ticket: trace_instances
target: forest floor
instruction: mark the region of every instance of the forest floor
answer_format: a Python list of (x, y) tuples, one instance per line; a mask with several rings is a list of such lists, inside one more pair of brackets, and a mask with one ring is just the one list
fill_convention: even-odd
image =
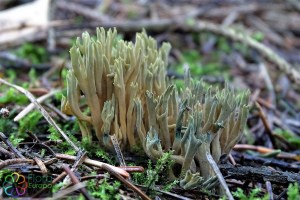
[[(0, 2), (0, 177), (0, 196), (5, 195), (4, 178), (13, 172), (33, 175), (32, 180), (44, 177), (44, 183), (51, 184), (51, 188), (38, 188), (30, 191), (29, 197), (84, 199), (139, 199), (227, 199), (213, 191), (196, 188), (189, 190), (183, 190), (177, 181), (166, 181), (165, 170), (171, 163), (167, 155), (158, 162), (150, 161), (144, 153), (138, 152), (121, 151), (127, 166), (120, 167), (119, 159), (115, 152), (108, 152), (101, 148), (96, 141), (92, 145), (82, 141), (78, 123), (75, 117), (66, 115), (60, 111), (62, 95), (66, 95), (66, 76), (70, 63), (69, 49), (77, 38), (86, 30), (93, 36), (97, 27), (111, 28), (116, 27), (120, 38), (130, 41), (134, 39), (136, 33), (144, 29), (161, 44), (164, 40), (172, 45), (167, 72), (168, 77), (172, 78), (177, 87), (182, 87), (184, 70), (187, 65), (194, 79), (200, 79), (212, 85), (223, 86), (225, 81), (238, 90), (247, 89), (251, 91), (249, 116), (241, 139), (228, 156), (219, 162), (218, 166), (231, 192), (236, 199), (300, 199), (299, 189), (300, 181), (300, 13), (300, 3), (294, 0), (280, 1), (248, 1), (244, 0), (236, 1), (226, 0), (222, 1), (136, 0), (101, 1), (67, 0), (40, 0), (36, 1), (6, 0)], [(115, 166), (130, 173), (132, 178), (127, 179), (117, 174), (109, 167), (103, 167), (106, 163)], [(52, 119), (79, 149), (75, 149), (49, 123)], [(42, 105), (48, 118), (39, 110), (30, 105), (29, 91)], [(66, 174), (71, 177), (71, 184), (64, 186)]]

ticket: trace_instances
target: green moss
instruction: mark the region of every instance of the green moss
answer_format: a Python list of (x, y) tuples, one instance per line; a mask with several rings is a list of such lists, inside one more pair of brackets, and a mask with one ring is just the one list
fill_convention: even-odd
[(288, 191), (287, 190), (288, 200), (298, 200), (300, 198), (299, 187), (298, 183), (293, 183), (295, 184), (289, 184)]
[(38, 78), (37, 77), (36, 71), (33, 67), (29, 72), (28, 77), (29, 75), (29, 81), (31, 84), (35, 84), (37, 82)]
[(23, 136), (20, 136), (15, 133), (11, 134), (10, 133), (9, 140), (11, 142), (13, 146), (17, 147), (21, 141), (22, 142), (24, 140)]
[(30, 130), (30, 131), (34, 132), (40, 128), (37, 125), (37, 124), (40, 120), (42, 117), (41, 113), (37, 111), (34, 111), (30, 113), (25, 117), (23, 118), (19, 121), (19, 127), (18, 131), (20, 134), (24, 134), (26, 130)]
[(8, 81), (11, 83), (15, 80), (16, 76), (16, 72), (14, 70), (10, 69), (9, 68), (6, 72), (6, 73), (8, 77)]
[(17, 56), (25, 59), (30, 61), (33, 64), (37, 64), (42, 63), (47, 61), (48, 57), (47, 58), (47, 53), (45, 48), (41, 46), (32, 44), (30, 43), (24, 43), (23, 45), (18, 48), (15, 52)]
[(232, 48), (229, 44), (228, 40), (224, 37), (219, 37), (217, 43), (217, 49), (221, 51), (223, 53), (230, 53), (232, 50)]
[[(161, 158), (160, 157), (154, 165), (151, 160), (148, 160), (148, 164), (147, 168), (144, 173), (133, 173), (133, 179), (135, 183), (144, 185), (148, 188), (150, 188), (154, 186), (158, 181), (166, 180), (165, 178), (164, 180), (164, 175), (167, 176), (167, 173), (169, 169), (173, 166), (174, 162), (171, 158), (172, 152), (168, 152), (163, 154)], [(174, 185), (178, 183), (178, 181), (172, 181), (165, 185), (164, 189), (166, 190), (170, 190)]]
[(17, 126), (15, 122), (13, 122), (13, 120), (9, 118), (2, 118), (0, 115), (0, 131), (4, 133), (10, 133), (17, 132)]
[[(26, 96), (18, 92), (14, 89), (12, 88), (8, 88), (4, 94), (0, 96), (0, 104), (5, 104), (12, 103), (21, 104), (23, 105), (28, 103), (29, 102)], [(4, 89), (4, 87), (0, 87), (0, 90), (3, 91)], [(6, 86), (5, 88), (7, 88)]]
[(58, 133), (57, 129), (56, 129), (52, 126), (50, 126), (48, 130), (50, 133), (48, 137), (50, 140), (55, 141), (59, 140), (61, 137), (62, 136)]
[(297, 148), (300, 148), (300, 137), (299, 137), (292, 133), (287, 130), (285, 130), (277, 128), (278, 129), (275, 129), (274, 133), (281, 136), (282, 137), (286, 139), (289, 143), (293, 145)]
[(267, 200), (269, 199), (269, 195), (267, 194), (262, 197), (260, 194), (259, 196), (259, 194), (261, 190), (259, 188), (255, 188), (250, 191), (249, 195), (246, 195), (244, 191), (240, 188), (238, 188), (237, 191), (236, 191), (232, 193), (234, 197), (235, 197), (240, 200)]
[(262, 42), (265, 36), (262, 32), (256, 31), (258, 32), (254, 32), (252, 35), (252, 38), (259, 42)]
[(218, 52), (211, 54), (209, 60), (204, 60), (200, 53), (198, 51), (194, 50), (190, 50), (183, 52), (182, 57), (179, 64), (175, 66), (175, 71), (179, 74), (183, 75), (185, 72), (185, 65), (188, 65), (190, 71), (194, 78), (195, 77), (199, 77), (203, 75), (222, 75), (223, 77), (227, 69), (224, 65), (223, 67), (218, 60), (219, 60), (220, 55), (218, 55)]
[(87, 188), (90, 192), (94, 198), (106, 200), (117, 199), (121, 199), (119, 192), (119, 188), (121, 185), (122, 184), (118, 181), (114, 181), (113, 183), (109, 183), (107, 180), (107, 178), (105, 178), (99, 181), (95, 179), (88, 181)]
[(89, 141), (88, 138), (83, 138), (83, 141), (79, 145), (83, 148), (88, 152), (88, 156), (92, 157), (96, 157), (95, 156), (102, 159), (106, 162), (110, 164), (114, 165), (116, 164), (116, 160), (112, 159), (112, 157), (103, 149), (101, 147), (98, 143), (92, 142)]

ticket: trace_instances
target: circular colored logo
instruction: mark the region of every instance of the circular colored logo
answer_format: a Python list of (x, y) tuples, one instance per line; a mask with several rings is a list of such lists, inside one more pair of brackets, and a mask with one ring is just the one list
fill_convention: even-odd
[(22, 175), (16, 172), (13, 173), (9, 175), (6, 175), (2, 186), (6, 195), (12, 197), (18, 197), (23, 196), (26, 192), (27, 187), (28, 189), (28, 184), (26, 180), (25, 176)]

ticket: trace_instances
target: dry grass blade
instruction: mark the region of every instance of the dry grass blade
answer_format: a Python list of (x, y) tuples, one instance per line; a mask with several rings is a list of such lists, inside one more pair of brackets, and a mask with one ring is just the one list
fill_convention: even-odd
[(225, 180), (216, 163), (210, 154), (207, 151), (206, 156), (209, 162), (212, 167), (218, 178), (220, 183), (225, 191), (226, 194), (229, 200), (234, 200), (234, 199), (227, 185)]
[[(34, 103), (30, 103), (27, 107), (22, 110), (14, 119), (14, 121), (18, 121), (28, 114), (31, 111), (35, 108), (35, 104)], [(54, 90), (42, 96), (35, 100), (39, 103), (42, 103), (43, 101), (52, 96), (61, 90)]]
[(0, 83), (2, 83), (11, 87), (12, 87), (22, 93), (27, 96), (27, 97), (36, 107), (44, 117), (50, 125), (52, 125), (62, 136), (73, 148), (74, 150), (78, 152), (79, 150), (79, 149), (69, 138), (60, 128), (55, 122), (45, 109), (38, 103), (36, 99), (30, 92), (23, 88), (14, 84), (8, 82), (1, 78), (0, 79)]
[(4, 133), (0, 132), (0, 138), (13, 152), (20, 158), (25, 159), (25, 157), (14, 147)]

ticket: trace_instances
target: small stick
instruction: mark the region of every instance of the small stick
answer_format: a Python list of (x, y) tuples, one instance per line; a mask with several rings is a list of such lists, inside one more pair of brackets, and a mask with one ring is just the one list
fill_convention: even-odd
[(0, 147), (0, 152), (12, 158), (14, 157), (14, 154), (9, 151), (8, 151), (4, 148), (1, 146)]
[(262, 61), (259, 65), (260, 72), (262, 75), (266, 85), (266, 87), (269, 93), (269, 97), (271, 101), (273, 106), (276, 107), (276, 101), (275, 103), (276, 96), (274, 91), (274, 87), (272, 83), (272, 81), (268, 72), (264, 63)]
[(234, 200), (234, 199), (227, 185), (225, 180), (216, 163), (209, 152), (206, 152), (206, 156), (210, 164), (217, 176), (229, 200)]
[(72, 119), (72, 117), (70, 117), (63, 113), (57, 108), (53, 105), (49, 103), (44, 103), (44, 105), (48, 107), (48, 108), (52, 110), (56, 113), (62, 118), (67, 121), (73, 120)]
[(45, 166), (50, 165), (58, 161), (58, 159), (56, 158), (51, 158), (51, 159), (44, 161), (44, 164), (47, 165)]
[(71, 169), (73, 172), (77, 169), (77, 167), (81, 165), (87, 157), (87, 152), (83, 151), (79, 151), (77, 154), (75, 162)]
[(232, 153), (229, 153), (229, 157), (228, 155), (230, 161), (233, 165), (237, 165), (236, 164), (235, 160), (231, 154)]
[(261, 146), (257, 146), (246, 144), (236, 144), (233, 149), (236, 150), (240, 150), (244, 151), (245, 150), (249, 150), (256, 151), (262, 154), (273, 154), (278, 158), (291, 159), (295, 160), (299, 160), (299, 156), (297, 154), (285, 152), (278, 152), (278, 150), (265, 147)]
[(4, 133), (0, 132), (0, 137), (2, 141), (3, 139), (3, 141), (16, 155), (20, 158), (25, 159), (25, 157), (14, 147)]
[[(16, 122), (23, 118), (25, 116), (35, 108), (35, 104), (33, 103), (31, 103), (21, 111), (14, 119), (15, 122), (16, 120)], [(55, 94), (61, 90), (53, 90), (48, 93), (36, 99), (37, 102), (40, 103), (41, 103), (47, 99)]]
[[(71, 171), (74, 172), (78, 171), (77, 170), (77, 167), (83, 163), (85, 158), (86, 158), (86, 152), (78, 151), (77, 154), (75, 162), (72, 167)], [(66, 176), (64, 180), (63, 179), (63, 183), (66, 185), (69, 185), (70, 181), (70, 176)]]
[[(51, 186), (52, 186), (59, 181), (64, 178), (67, 174), (64, 170), (61, 174), (54, 179), (53, 179), (51, 183), (50, 182)], [(39, 195), (48, 189), (49, 188), (43, 188), (37, 192), (34, 194), (33, 194), (31, 198), (37, 197)]]
[(271, 129), (271, 127), (270, 127), (266, 117), (260, 105), (258, 104), (260, 103), (255, 102), (255, 104), (259, 111), (259, 115), (265, 127), (267, 133), (272, 143), (273, 147), (277, 148), (276, 147), (276, 143), (273, 134), (274, 136), (274, 134)]
[(144, 200), (151, 200), (151, 198), (147, 196), (144, 192), (134, 185), (129, 181), (125, 179), (125, 178), (115, 171), (111, 170), (110, 170), (108, 165), (104, 165), (103, 168), (105, 169), (117, 178), (123, 183), (130, 188), (135, 192)]
[[(119, 174), (127, 178), (129, 177), (129, 173), (122, 169), (114, 166), (110, 165), (109, 164), (98, 161), (87, 158), (85, 158), (83, 163), (105, 169), (109, 169), (109, 172), (115, 171), (114, 172)], [(70, 160), (76, 160), (76, 158), (77, 157), (64, 154), (56, 154), (56, 157), (61, 159)]]
[(110, 136), (110, 137), (116, 153), (117, 155), (118, 161), (119, 159), (120, 166), (126, 166), (126, 164), (121, 150), (117, 139), (115, 135), (116, 134)]
[(18, 158), (14, 159), (8, 159), (4, 161), (1, 161), (0, 164), (0, 170), (6, 167), (7, 166), (15, 164), (28, 163), (34, 164), (34, 160), (30, 159), (25, 159)]
[[(137, 172), (141, 173), (144, 172), (144, 168), (141, 166), (119, 166), (117, 167), (131, 173), (132, 172)], [(100, 169), (99, 171), (102, 172), (100, 171), (104, 171)]]
[[(77, 183), (81, 183), (80, 182), (71, 169), (66, 165), (64, 165), (63, 168), (68, 174), (70, 178), (74, 185), (79, 184)], [(86, 199), (91, 200), (93, 199), (88, 193), (86, 189), (84, 187), (79, 189), (81, 193), (85, 196)]]
[(34, 157), (34, 160), (40, 169), (42, 174), (47, 174), (47, 169), (45, 165), (42, 160), (36, 157)]
[(87, 186), (86, 185), (85, 183), (79, 183), (74, 185), (70, 187), (69, 187), (66, 189), (62, 190), (57, 193), (55, 193), (51, 199), (64, 199), (66, 198), (62, 198), (69, 194), (79, 189), (81, 189)]
[(10, 83), (1, 78), (0, 79), (0, 83), (3, 83), (9, 86), (14, 88), (22, 93), (28, 97), (29, 99), (36, 107), (41, 113), (51, 126), (52, 125), (62, 136), (73, 148), (77, 153), (80, 150), (69, 138), (60, 128), (55, 122), (44, 108), (40, 105), (32, 94), (25, 89), (19, 86)]
[(27, 130), (26, 133), (35, 141), (39, 143), (41, 143), (41, 142), (36, 135), (31, 132), (32, 131)]
[(90, 175), (81, 177), (81, 181), (83, 181), (91, 179), (102, 179), (106, 177), (105, 174), (98, 174), (96, 175)]
[(266, 181), (266, 188), (269, 195), (269, 200), (274, 200), (273, 195), (272, 189), (272, 185), (271, 185), (270, 181)]
[(54, 156), (57, 155), (55, 153), (50, 147), (43, 143), (35, 142), (21, 142), (23, 143), (19, 143), (23, 145), (25, 144), (29, 145), (30, 144), (32, 144), (34, 147), (35, 145), (38, 146), (42, 147), (46, 149)]
[(140, 172), (140, 173), (144, 172), (144, 168), (141, 166), (122, 166), (118, 167), (128, 172)]
[[(163, 194), (167, 196), (169, 196), (174, 199), (183, 200), (192, 200), (191, 198), (185, 197), (178, 194), (165, 191), (162, 190), (158, 188), (152, 187), (150, 189)], [(142, 185), (134, 184), (137, 186), (141, 187), (145, 189), (147, 189), (147, 187)]]

